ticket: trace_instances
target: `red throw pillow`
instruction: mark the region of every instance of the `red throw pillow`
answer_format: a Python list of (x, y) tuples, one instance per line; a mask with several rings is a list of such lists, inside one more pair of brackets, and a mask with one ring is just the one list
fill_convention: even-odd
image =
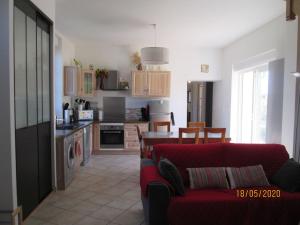
[(228, 177), (230, 183), (231, 189), (243, 187), (245, 188), (250, 187), (255, 187), (270, 186), (264, 171), (262, 165), (256, 165), (254, 166), (242, 167), (238, 168), (228, 167), (226, 170)]
[(204, 168), (187, 168), (189, 174), (190, 182), (190, 187), (191, 189), (210, 188), (223, 188), (228, 189), (229, 187), (226, 177), (225, 167), (206, 167)]

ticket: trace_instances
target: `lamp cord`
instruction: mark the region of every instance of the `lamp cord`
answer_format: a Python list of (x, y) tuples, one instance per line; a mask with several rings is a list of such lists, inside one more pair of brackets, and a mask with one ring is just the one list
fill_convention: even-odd
[(157, 41), (157, 35), (156, 24), (153, 24), (154, 32), (154, 47), (156, 47)]

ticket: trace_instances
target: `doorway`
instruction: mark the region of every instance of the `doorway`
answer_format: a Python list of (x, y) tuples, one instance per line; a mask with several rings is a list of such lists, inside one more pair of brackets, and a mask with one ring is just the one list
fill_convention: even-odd
[(211, 127), (212, 125), (212, 116), (213, 94), (213, 82), (188, 81), (187, 86), (187, 123), (192, 122), (205, 122), (207, 127)]

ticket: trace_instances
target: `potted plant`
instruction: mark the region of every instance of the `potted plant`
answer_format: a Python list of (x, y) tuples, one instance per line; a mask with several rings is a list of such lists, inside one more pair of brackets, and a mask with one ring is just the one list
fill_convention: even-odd
[(103, 80), (107, 78), (108, 76), (108, 70), (104, 69), (97, 68), (95, 72), (96, 78), (97, 89), (103, 89)]
[(142, 70), (141, 56), (140, 55), (138, 52), (135, 52), (132, 56), (132, 61), (135, 66), (136, 66), (137, 70)]

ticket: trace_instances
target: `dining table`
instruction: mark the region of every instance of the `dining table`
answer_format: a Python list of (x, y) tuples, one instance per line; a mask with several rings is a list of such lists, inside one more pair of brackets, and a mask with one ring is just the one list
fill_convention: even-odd
[[(179, 132), (175, 131), (167, 132), (160, 131), (156, 132), (152, 131), (148, 131), (146, 132), (142, 132), (142, 140), (144, 147), (149, 147), (153, 146), (157, 144), (178, 144), (179, 138)], [(190, 134), (186, 133), (182, 135), (183, 139), (183, 144), (190, 144), (194, 143), (194, 134)], [(208, 135), (208, 141), (209, 143), (213, 143), (220, 142), (220, 136), (221, 135), (212, 133)], [(200, 144), (204, 143), (204, 132), (200, 130), (199, 135), (199, 142)], [(231, 138), (227, 136), (225, 136), (225, 142), (230, 142)]]

